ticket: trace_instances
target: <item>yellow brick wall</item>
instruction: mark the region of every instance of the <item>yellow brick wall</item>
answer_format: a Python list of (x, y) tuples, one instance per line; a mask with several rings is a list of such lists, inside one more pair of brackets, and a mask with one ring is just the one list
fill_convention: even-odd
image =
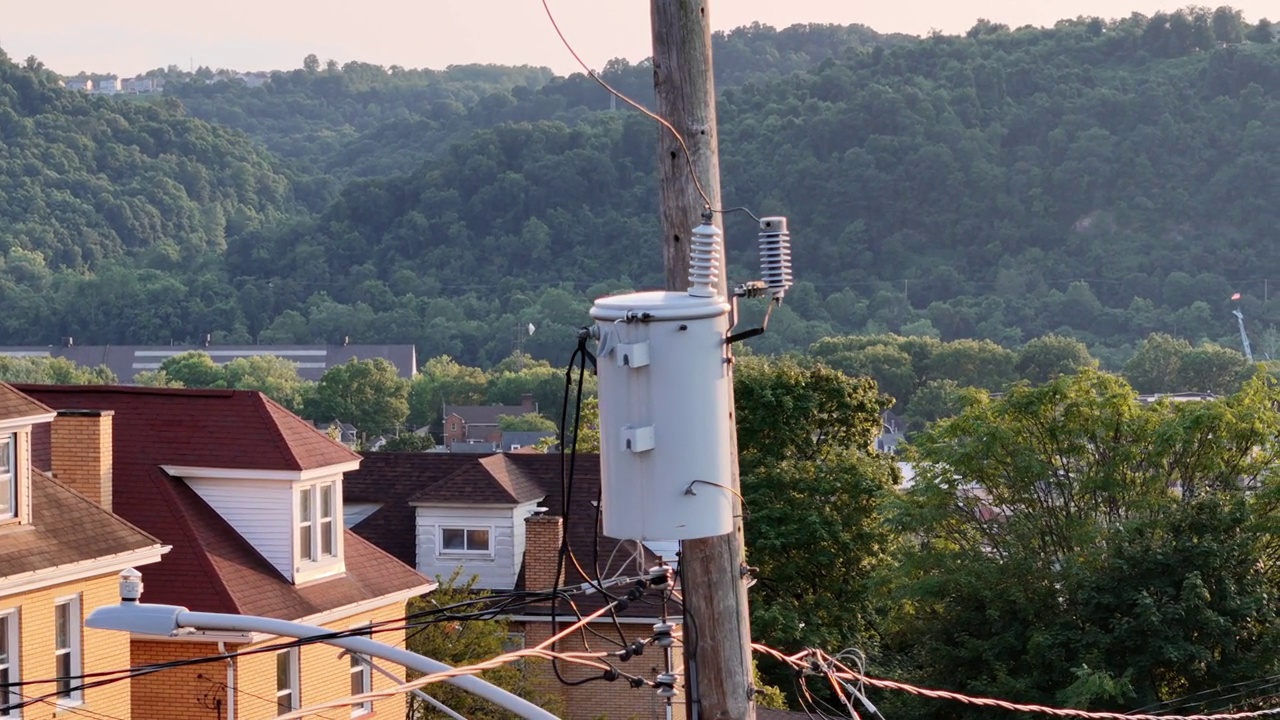
[[(227, 695), (227, 667), (225, 661), (167, 670), (135, 680), (131, 720), (213, 720), (226, 717)], [(305, 706), (350, 695), (350, 660), (337, 647), (316, 643), (301, 649), (301, 704)], [(267, 652), (236, 658), (236, 689), (234, 701), (237, 720), (257, 720), (276, 716), (276, 653)], [(133, 643), (133, 663), (139, 665), (217, 654), (217, 644), (201, 642), (148, 641)], [(395, 604), (330, 623), (326, 627), (333, 630), (348, 630), (355, 626), (400, 618), (405, 612), (404, 604)], [(402, 720), (406, 711), (402, 694), (374, 702), (374, 713), (360, 717)], [(403, 647), (404, 631), (374, 634), (375, 640)], [(396, 683), (375, 671), (372, 676), (373, 689), (378, 690), (393, 687)], [(350, 718), (350, 708), (326, 710), (320, 717), (336, 720)], [(277, 644), (281, 638), (247, 646), (228, 646), (228, 650), (243, 651)], [(386, 661), (374, 661), (381, 667), (403, 678), (403, 668)]]
[[(666, 704), (652, 687), (631, 688), (624, 677), (612, 682), (598, 681), (576, 686), (564, 686), (557, 679), (549, 662), (531, 665), (541, 689), (559, 696), (562, 700), (565, 720), (663, 720), (666, 716)], [(614, 662), (620, 671), (652, 680), (666, 669), (665, 657), (661, 649), (649, 646), (641, 656), (634, 657), (623, 663)], [(522, 624), (526, 647), (533, 647), (551, 636), (551, 623), (530, 622)], [(567, 681), (600, 676), (600, 670), (560, 662), (561, 674)], [(586, 650), (581, 634), (574, 633), (558, 643), (559, 652), (572, 652)], [(651, 635), (651, 625), (623, 624), (623, 630), (629, 642)], [(587, 642), (594, 651), (617, 650), (618, 646), (588, 633)], [(679, 693), (672, 716), (684, 718), (682, 681), (677, 681)], [(672, 667), (677, 674), (682, 671), (682, 656), (678, 644), (673, 650)], [(593, 628), (607, 637), (616, 638), (617, 632), (611, 625), (594, 624)], [(521, 627), (513, 623), (511, 630), (516, 633)]]
[(56, 477), (108, 510), (112, 510), (113, 464), (113, 411), (69, 411), (58, 415), (51, 425), (51, 469)]
[[(81, 622), (94, 608), (119, 603), (118, 577), (113, 573), (102, 577), (70, 583), (20, 595), (0, 597), (0, 610), (18, 609), (20, 614), (20, 670), (22, 679), (28, 681), (52, 679), (56, 676), (55, 647), (55, 604), (58, 599), (80, 594)], [(129, 638), (123, 633), (82, 628), (81, 642), (83, 674), (121, 669), (130, 667)], [(76, 708), (82, 712), (90, 712), (124, 720), (130, 720), (130, 682), (119, 682), (83, 691), (84, 703)], [(23, 709), (23, 720), (48, 720), (75, 716), (67, 712), (57, 712), (54, 705), (39, 703)], [(53, 694), (57, 687), (51, 682), (25, 686), (22, 693), (29, 697)]]

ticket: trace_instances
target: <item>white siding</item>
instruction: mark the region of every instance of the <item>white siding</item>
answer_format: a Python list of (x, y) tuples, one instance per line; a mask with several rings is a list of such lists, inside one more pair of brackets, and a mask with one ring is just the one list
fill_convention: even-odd
[[(417, 570), (432, 578), (439, 576), (447, 579), (458, 566), (464, 567), (461, 579), (478, 576), (476, 587), (488, 589), (511, 589), (514, 585), (518, 567), (514, 526), (514, 509), (509, 506), (480, 506), (464, 507), (418, 506), (416, 512)], [(444, 527), (490, 528), (491, 553), (487, 555), (440, 555), (437, 551), (439, 530)]]
[(343, 509), (344, 527), (350, 529), (361, 522), (383, 506), (379, 503), (344, 502)]
[(234, 479), (185, 478), (186, 482), (224, 519), (285, 577), (292, 580), (292, 527), (292, 484), (287, 482)]

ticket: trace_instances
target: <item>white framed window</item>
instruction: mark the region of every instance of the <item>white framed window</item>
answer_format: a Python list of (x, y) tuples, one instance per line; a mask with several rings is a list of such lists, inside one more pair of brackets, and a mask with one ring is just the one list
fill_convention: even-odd
[(334, 519), (335, 508), (336, 504), (334, 483), (324, 483), (318, 486), (319, 496), (319, 522), (317, 530), (319, 537), (320, 554), (322, 558), (329, 558), (336, 557), (337, 551), (336, 525)]
[(296, 531), (299, 562), (320, 562), (338, 557), (340, 524), (336, 521), (339, 505), (336, 483), (327, 482), (297, 488), (297, 524)]
[(440, 526), (438, 539), (439, 554), (481, 554), (488, 555), (492, 553), (492, 546), (491, 541), (492, 527), (450, 527)]
[[(372, 670), (370, 658), (358, 653), (349, 652), (351, 695), (358, 695), (372, 692)], [(356, 717), (373, 712), (372, 701), (351, 705), (351, 716)], [(369, 630), (364, 630), (358, 635), (364, 637), (371, 637), (373, 633)]]
[(55, 655), (56, 693), (59, 705), (79, 704), (84, 700), (80, 676), (82, 671), (81, 602), (79, 595), (55, 600)]
[(0, 718), (14, 719), (20, 717), (21, 709), (9, 709), (9, 706), (17, 704), (24, 698), (20, 691), (21, 672), (19, 665), (20, 653), (19, 612), (15, 609), (0, 611)]
[(305, 487), (300, 489), (298, 496), (298, 525), (297, 529), (298, 543), (298, 556), (301, 561), (314, 561), (316, 558), (314, 530), (315, 492), (314, 487)]
[(300, 707), (300, 664), (299, 649), (295, 647), (277, 652), (276, 657), (276, 694), (277, 716), (286, 714)]
[(0, 436), (0, 520), (11, 519), (18, 516), (18, 482), (16, 468), (15, 438), (13, 434)]

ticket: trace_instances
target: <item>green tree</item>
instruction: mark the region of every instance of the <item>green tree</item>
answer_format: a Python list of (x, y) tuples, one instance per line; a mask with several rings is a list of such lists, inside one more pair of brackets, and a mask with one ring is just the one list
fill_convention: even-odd
[(1252, 373), (1254, 369), (1240, 352), (1207, 342), (1182, 355), (1177, 374), (1179, 386), (1188, 391), (1205, 392), (1223, 395), (1235, 392)]
[(21, 383), (71, 385), (113, 384), (118, 381), (105, 365), (90, 369), (81, 367), (64, 358), (30, 357), (14, 357), (0, 356), (0, 381), (11, 383)]
[(1019, 349), (1013, 370), (1016, 377), (1026, 380), (1033, 384), (1041, 384), (1062, 375), (1074, 374), (1085, 368), (1096, 368), (1099, 364), (1089, 353), (1087, 347), (1076, 339), (1051, 334), (1034, 339), (1028, 342)]
[(297, 366), (293, 361), (277, 356), (263, 356), (259, 355), (234, 359), (221, 367), (226, 387), (234, 389), (258, 390), (295, 413), (301, 411), (304, 381), (298, 375)]
[(226, 388), (226, 376), (222, 367), (215, 363), (207, 352), (200, 351), (189, 351), (165, 359), (158, 370), (168, 378), (179, 383), (184, 387), (193, 388)]
[[(1138, 404), (1135, 392), (1119, 378), (1087, 370), (1037, 387), (1017, 385), (1002, 397), (970, 403), (959, 416), (936, 423), (912, 441), (917, 475), (896, 522), (920, 542), (903, 550), (889, 651), (904, 653), (920, 682), (946, 682), (960, 691), (1034, 702), (1116, 710), (1147, 705), (1249, 679), (1280, 666), (1273, 651), (1280, 640), (1280, 619), (1268, 599), (1280, 586), (1280, 574), (1268, 558), (1274, 544), (1269, 528), (1278, 520), (1268, 472), (1280, 448), (1279, 390), (1264, 377), (1252, 378), (1236, 396), (1203, 402)], [(940, 707), (915, 706), (923, 716), (943, 717)]]
[(526, 413), (518, 416), (502, 414), (498, 416), (498, 426), (504, 432), (556, 432), (556, 423), (537, 413)]
[(1191, 345), (1187, 341), (1160, 333), (1154, 333), (1142, 341), (1134, 355), (1125, 363), (1123, 375), (1136, 390), (1145, 393), (1161, 393), (1176, 392), (1190, 389), (1181, 386), (1179, 374), (1183, 357), (1191, 351)]
[(375, 358), (367, 360), (353, 360), (330, 368), (318, 382), (311, 397), (304, 401), (305, 416), (316, 421), (340, 420), (350, 423), (363, 432), (370, 435), (385, 434), (401, 426), (408, 414), (408, 383), (398, 375), (395, 367), (385, 359)]
[[(436, 621), (407, 631), (406, 646), (409, 650), (456, 667), (474, 664), (508, 652), (511, 638), (509, 624), (502, 619), (456, 621), (441, 615)], [(527, 666), (545, 661), (531, 658), (479, 673), (479, 677), (557, 714), (562, 711), (558, 697), (539, 688)], [(409, 600), (408, 614), (429, 613), (437, 609), (484, 597), (488, 593), (474, 589), (476, 577), (463, 580), (460, 567), (447, 577), (436, 577), (440, 585), (432, 594)], [(509, 720), (514, 716), (469, 693), (444, 682), (430, 687), (429, 692), (433, 697), (463, 716), (475, 720)], [(426, 703), (411, 696), (407, 716), (413, 720), (433, 720), (446, 717)], [(418, 675), (410, 672), (410, 680)]]
[(489, 377), (482, 369), (461, 365), (446, 354), (429, 359), (421, 368), (411, 383), (409, 398), (410, 411), (409, 423), (415, 427), (434, 425), (441, 421), (443, 405), (478, 405), (484, 403)]
[[(881, 609), (876, 601), (872, 578), (887, 561), (896, 536), (883, 515), (898, 474), (891, 460), (869, 450), (881, 426), (880, 414), (890, 402), (867, 378), (852, 378), (822, 365), (802, 366), (794, 361), (743, 357), (734, 365), (742, 491), (749, 520), (745, 525), (748, 560), (758, 571), (759, 581), (752, 591), (752, 627), (755, 638), (777, 647), (873, 647), (873, 628)], [(791, 687), (784, 670), (765, 664), (762, 669), (775, 685)]]
[(170, 388), (181, 388), (185, 387), (182, 382), (170, 377), (164, 370), (145, 370), (135, 374), (131, 384), (143, 387)]
[(928, 381), (916, 392), (905, 411), (910, 428), (919, 429), (935, 421), (956, 415), (962, 410), (966, 391), (950, 379)]
[(389, 439), (378, 451), (383, 452), (423, 452), (434, 449), (436, 445), (433, 437), (428, 433), (406, 432)]

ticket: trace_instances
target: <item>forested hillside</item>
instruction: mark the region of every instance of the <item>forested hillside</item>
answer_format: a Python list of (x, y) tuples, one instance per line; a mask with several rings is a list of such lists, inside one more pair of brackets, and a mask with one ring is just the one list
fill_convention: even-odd
[(223, 250), (227, 236), (266, 220), (278, 219), (294, 211), (289, 177), (279, 171), (278, 161), (227, 129), (188, 118), (165, 103), (158, 106), (115, 102), (64, 91), (53, 86), (53, 76), (34, 60), (19, 68), (0, 52), (0, 215), (0, 252), (7, 254), (16, 249), (38, 252), (48, 266), (78, 269), (95, 266), (103, 260), (128, 256), (144, 262), (152, 258), (178, 260)]
[[(799, 350), (826, 336), (871, 333), (986, 339), (1009, 348), (1050, 331), (1083, 340), (1106, 367), (1119, 368), (1150, 332), (1239, 346), (1228, 298), (1237, 290), (1261, 355), (1272, 353), (1280, 309), (1264, 281), (1280, 257), (1280, 49), (1265, 24), (1249, 25), (1236, 12), (1194, 9), (1170, 15), (1062, 21), (1054, 29), (1010, 29), (983, 20), (966, 37), (882, 38), (863, 28), (742, 29), (716, 39), (725, 202), (792, 218), (798, 284), (755, 348), (766, 353)], [(594, 295), (658, 281), (653, 123), (609, 98), (587, 77), (549, 78), (534, 68), (455, 68), (435, 75), (361, 65), (320, 67), (317, 60), (260, 88), (177, 82), (161, 107), (78, 98), (49, 87), (40, 71), (6, 63), (1, 88), (8, 96), (44, 95), (50, 145), (7, 174), (5, 182), (44, 173), (65, 183), (64, 154), (101, 153), (89, 116), (110, 113), (130, 129), (151, 121), (171, 145), (113, 130), (111, 146), (138, 160), (105, 180), (136, 191), (134, 216), (157, 213), (152, 240), (103, 240), (65, 230), (55, 237), (8, 232), (0, 299), (30, 308), (0, 321), (7, 342), (48, 342), (68, 333), (89, 342), (162, 342), (213, 333), (217, 340), (415, 342), (425, 357), (447, 353), (468, 364), (490, 366), (519, 346), (536, 357), (558, 359)], [(83, 184), (44, 200), (51, 227), (107, 222), (81, 209), (104, 195)], [(733, 280), (754, 275), (754, 227), (737, 215), (726, 220)], [(193, 239), (194, 216), (167, 210), (185, 197), (195, 208), (225, 217), (227, 242)], [(219, 116), (287, 156), (273, 161), (239, 135), (176, 114), (167, 107), (175, 97), (194, 115)], [(649, 70), (618, 61), (604, 71), (624, 92), (648, 99)], [(158, 237), (195, 251), (182, 263), (155, 263), (128, 249), (162, 245)], [(201, 155), (199, 138), (228, 147)], [(211, 190), (192, 180), (198, 166)]]
[[(593, 113), (611, 108), (610, 95), (583, 73), (560, 78), (544, 67), (452, 66), (442, 71), (382, 67), (354, 61), (343, 64), (311, 55), (296, 70), (272, 73), (270, 84), (252, 88), (239, 81), (211, 82), (212, 71), (184, 73), (174, 67), (161, 73), (167, 77), (166, 95), (179, 99), (193, 116), (244, 131), (279, 155), (341, 180), (410, 171), (475, 130), (511, 122), (555, 120), (572, 124)], [(821, 61), (880, 44), (894, 44), (915, 40), (909, 36), (879, 34), (864, 26), (798, 25), (781, 30), (757, 24), (713, 35), (719, 88), (786, 76), (816, 67)], [(647, 61), (636, 64), (616, 58), (602, 68), (600, 76), (614, 88), (647, 105), (652, 105), (652, 67)]]

